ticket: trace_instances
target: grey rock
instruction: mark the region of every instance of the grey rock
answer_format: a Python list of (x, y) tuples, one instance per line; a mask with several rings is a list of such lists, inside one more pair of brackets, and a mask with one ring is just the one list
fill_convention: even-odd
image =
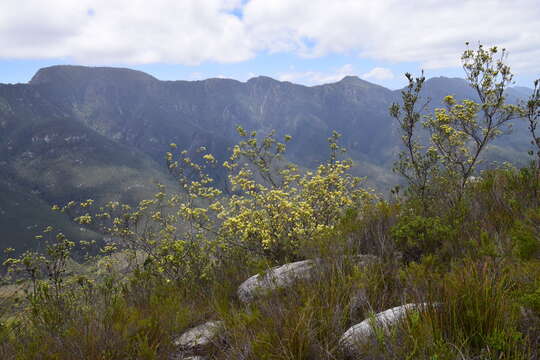
[(252, 301), (259, 294), (272, 291), (281, 288), (289, 287), (299, 279), (306, 280), (310, 278), (315, 264), (315, 260), (305, 260), (286, 264), (278, 267), (271, 268), (263, 274), (258, 274), (249, 278), (240, 285), (237, 291), (238, 298), (245, 303)]
[(392, 308), (377, 314), (372, 318), (367, 319), (349, 328), (343, 335), (340, 340), (341, 345), (347, 353), (352, 354), (356, 352), (358, 348), (372, 341), (375, 335), (375, 328), (381, 328), (386, 332), (387, 332), (400, 321), (405, 318), (410, 311), (419, 310), (426, 307), (426, 304), (415, 304), (412, 303)]
[[(263, 274), (258, 274), (249, 278), (240, 285), (237, 291), (238, 298), (244, 303), (248, 303), (259, 295), (271, 292), (281, 288), (287, 288), (291, 286), (298, 280), (309, 280), (313, 275), (316, 269), (320, 268), (323, 264), (321, 260), (317, 259), (313, 260), (307, 260), (290, 263), (270, 269)], [(352, 258), (354, 262), (361, 266), (365, 266), (376, 261), (379, 258), (369, 255), (359, 255)]]
[(210, 321), (195, 327), (187, 331), (174, 341), (175, 346), (179, 347), (184, 350), (193, 352), (206, 350), (213, 344), (217, 343), (222, 335), (224, 329), (224, 325), (223, 321)]

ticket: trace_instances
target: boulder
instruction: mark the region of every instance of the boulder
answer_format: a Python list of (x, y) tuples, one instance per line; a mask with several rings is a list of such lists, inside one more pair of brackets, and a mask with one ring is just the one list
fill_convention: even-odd
[(373, 341), (376, 333), (375, 327), (380, 328), (384, 331), (387, 332), (405, 318), (409, 311), (420, 310), (426, 307), (426, 304), (415, 304), (411, 303), (395, 307), (379, 313), (372, 318), (367, 319), (349, 328), (343, 335), (340, 340), (341, 345), (347, 354), (354, 354), (358, 348)]
[(252, 276), (242, 283), (237, 290), (237, 294), (240, 300), (245, 303), (252, 301), (255, 297), (261, 293), (269, 292), (281, 288), (290, 287), (296, 280), (306, 280), (310, 278), (315, 264), (315, 260), (305, 260), (286, 264), (278, 267), (271, 268), (263, 274), (259, 274)]
[(222, 336), (223, 335), (224, 325), (223, 321), (210, 321), (195, 327), (187, 331), (174, 341), (175, 345), (187, 353), (194, 353), (203, 352), (209, 349), (213, 344), (217, 343)]
[[(312, 276), (314, 272), (323, 262), (318, 260), (307, 260), (295, 262), (272, 268), (262, 274), (255, 275), (249, 278), (240, 285), (237, 291), (237, 295), (243, 303), (247, 303), (253, 300), (256, 296), (274, 291), (280, 288), (287, 288), (291, 286), (298, 280), (309, 280)], [(369, 255), (360, 255), (354, 257), (354, 261), (363, 266), (376, 261), (377, 257)]]

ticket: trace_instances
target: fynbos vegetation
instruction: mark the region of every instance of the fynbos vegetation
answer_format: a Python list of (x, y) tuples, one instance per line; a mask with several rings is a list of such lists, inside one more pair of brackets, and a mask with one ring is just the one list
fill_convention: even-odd
[[(513, 77), (506, 60), (506, 50), (481, 47), (464, 51), (462, 58), (466, 78), (480, 99), (458, 101), (450, 95), (444, 99), (445, 107), (428, 114), (420, 95), (425, 79), (406, 74), (409, 84), (402, 92), (402, 102), (389, 108), (400, 127), (404, 149), (395, 163), (395, 171), (405, 179), (406, 191), (394, 190), (392, 199), (377, 195), (349, 171), (355, 164), (346, 158), (338, 132), (329, 137), (329, 159), (312, 170), (290, 163), (284, 155), (290, 135), (281, 140), (272, 132), (266, 136), (237, 127), (241, 141), (231, 149), (229, 158), (221, 163), (203, 147), (193, 157), (173, 143), (165, 158), (168, 169), (178, 180), (179, 192), (160, 184), (154, 197), (134, 205), (88, 200), (53, 206), (53, 210), (67, 214), (77, 223), (105, 236), (105, 241), (75, 241), (50, 226), (37, 236), (41, 248), (5, 260), (7, 271), (1, 293), (0, 356), (5, 359), (178, 359), (199, 357), (221, 359), (540, 359), (540, 190), (538, 158), (520, 170), (510, 165), (479, 169), (486, 148), (499, 136), (510, 136), (507, 126), (511, 120), (528, 121), (535, 153), (540, 151), (537, 130), (540, 104), (538, 81), (530, 98), (522, 104), (507, 104), (504, 94)], [(229, 176), (218, 184), (212, 177), (215, 167), (223, 167)]]

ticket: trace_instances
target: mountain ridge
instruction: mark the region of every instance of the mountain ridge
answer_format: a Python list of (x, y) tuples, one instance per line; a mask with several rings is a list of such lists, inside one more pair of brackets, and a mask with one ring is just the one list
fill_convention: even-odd
[[(154, 181), (174, 186), (174, 181), (165, 169), (163, 157), (172, 142), (194, 154), (200, 146), (205, 146), (221, 161), (225, 160), (229, 148), (239, 140), (234, 128), (238, 125), (264, 133), (276, 128), (278, 136), (292, 135), (293, 140), (288, 146), (288, 158), (304, 167), (313, 167), (328, 156), (327, 139), (333, 130), (343, 133), (342, 142), (349, 151), (349, 156), (357, 163), (355, 175), (364, 176), (384, 189), (398, 181), (390, 170), (399, 148), (399, 133), (388, 113), (388, 106), (400, 100), (400, 90), (392, 90), (350, 75), (337, 82), (314, 86), (305, 86), (261, 76), (244, 81), (217, 78), (195, 81), (162, 81), (140, 71), (122, 68), (72, 66), (60, 65), (40, 69), (28, 84), (0, 84), (0, 163), (3, 175), (0, 179), (0, 199), (21, 198), (18, 194), (27, 193), (35, 195), (32, 200), (17, 200), (23, 208), (31, 207), (36, 198), (48, 205), (97, 195), (100, 201), (109, 198), (131, 202), (152, 195)], [(436, 99), (451, 93), (458, 98), (473, 97), (474, 93), (464, 79), (438, 78), (426, 80), (424, 96)], [(35, 227), (44, 226), (48, 218), (30, 219), (24, 224), (18, 224), (10, 236), (28, 238)], [(518, 156), (523, 149), (510, 141), (500, 146), (503, 155)], [(219, 183), (224, 181), (224, 174), (216, 171), (213, 175)], [(527, 90), (518, 89), (512, 99), (522, 96)], [(14, 227), (8, 220), (0, 223), (5, 229)], [(433, 106), (441, 104), (433, 99)]]
[[(162, 80), (144, 71), (132, 69), (124, 67), (104, 66), (65, 65), (53, 65), (48, 67), (39, 68), (33, 76), (28, 82), (18, 84), (36, 84), (45, 82), (52, 76), (57, 76), (63, 72), (68, 72), (72, 74), (76, 71), (97, 74), (121, 74), (137, 76), (141, 79), (145, 79), (150, 81), (169, 82), (187, 82), (192, 83), (210, 81), (232, 81), (244, 84), (251, 82), (263, 80), (264, 81), (269, 80), (278, 83), (287, 83), (299, 86), (311, 88), (335, 84), (366, 84), (381, 87), (391, 91), (397, 91), (402, 89), (389, 89), (383, 86), (361, 78), (356, 75), (344, 75), (342, 79), (332, 82), (314, 85), (307, 85), (296, 83), (289, 81), (282, 81), (266, 75), (258, 75), (243, 81), (231, 78), (221, 77), (211, 77), (206, 79), (194, 80), (176, 79), (178, 80)], [(441, 80), (451, 80), (466, 81), (462, 78), (456, 77), (436, 76), (435, 77), (427, 78), (426, 82)], [(517, 86), (515, 88), (532, 90), (532, 89), (522, 86)], [(14, 84), (8, 84), (0, 83), (4, 85), (16, 85)]]

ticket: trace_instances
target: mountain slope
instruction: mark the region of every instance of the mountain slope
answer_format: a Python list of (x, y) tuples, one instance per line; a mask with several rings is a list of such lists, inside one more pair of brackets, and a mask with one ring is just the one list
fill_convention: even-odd
[[(238, 140), (235, 125), (264, 133), (276, 128), (278, 135), (292, 134), (294, 140), (289, 144), (288, 157), (306, 168), (313, 166), (327, 157), (327, 139), (333, 130), (343, 133), (342, 142), (358, 165), (354, 171), (384, 188), (396, 182), (396, 176), (389, 170), (399, 148), (399, 135), (394, 123), (388, 114), (388, 107), (401, 98), (399, 93), (354, 77), (347, 77), (336, 83), (310, 87), (259, 77), (243, 82), (227, 79), (210, 79), (202, 81), (160, 81), (144, 73), (128, 69), (69, 66), (55, 66), (39, 70), (28, 84), (0, 85), (0, 208), (11, 213), (10, 218), (3, 215), (0, 224), (10, 240), (0, 239), (0, 245), (22, 242), (53, 218), (44, 210), (52, 204), (92, 197), (99, 201), (118, 199), (132, 202), (151, 195), (154, 182), (166, 183), (173, 188), (174, 183), (163, 165), (163, 157), (172, 142), (192, 152), (204, 145), (222, 161), (227, 154), (227, 149)], [(439, 98), (453, 93), (458, 98), (474, 97), (472, 90), (463, 79), (434, 78), (427, 81), (423, 96), (432, 99), (431, 107), (440, 106)], [(498, 143), (502, 159), (519, 157), (522, 150), (523, 127), (519, 127), (518, 135)], [(527, 89), (513, 89), (512, 102), (526, 94)], [(72, 226), (65, 217), (54, 220), (60, 225)], [(33, 203), (38, 210), (28, 214)], [(224, 174), (213, 174), (222, 182)]]

